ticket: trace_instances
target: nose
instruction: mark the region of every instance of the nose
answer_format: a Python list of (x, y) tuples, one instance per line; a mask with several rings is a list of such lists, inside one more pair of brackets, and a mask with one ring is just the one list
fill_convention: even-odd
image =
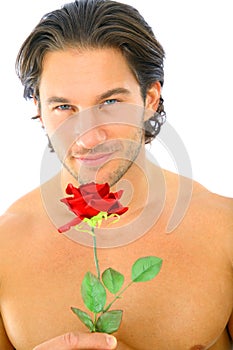
[(92, 107), (94, 108), (89, 108), (82, 110), (82, 112), (78, 114), (76, 121), (75, 129), (76, 135), (76, 145), (81, 148), (89, 150), (106, 141), (107, 137), (106, 131), (104, 125), (105, 125), (102, 121), (100, 113), (98, 108)]
[(84, 133), (78, 137), (76, 141), (76, 145), (81, 148), (90, 149), (91, 149), (104, 142), (105, 140), (106, 142), (107, 136), (105, 130), (99, 127), (96, 127)]

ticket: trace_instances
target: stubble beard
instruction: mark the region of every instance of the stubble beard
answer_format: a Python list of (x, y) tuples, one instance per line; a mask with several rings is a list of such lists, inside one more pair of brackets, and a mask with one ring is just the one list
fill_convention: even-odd
[[(120, 155), (116, 158), (114, 158), (97, 168), (88, 168), (83, 166), (77, 171), (74, 167), (69, 160), (62, 161), (63, 165), (70, 174), (77, 180), (80, 185), (88, 183), (93, 181), (97, 183), (109, 183), (110, 187), (116, 184), (128, 171), (132, 166), (137, 158), (140, 152), (144, 139), (142, 129), (139, 129), (135, 134), (134, 140), (126, 140), (130, 143), (126, 149), (125, 154)], [(114, 161), (120, 162), (114, 170)], [(107, 168), (109, 163), (111, 168), (107, 169)], [(98, 179), (101, 177), (101, 180)]]

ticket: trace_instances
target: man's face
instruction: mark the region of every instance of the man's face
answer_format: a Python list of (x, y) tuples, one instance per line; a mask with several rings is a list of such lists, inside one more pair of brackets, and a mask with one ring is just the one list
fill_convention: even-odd
[(68, 49), (63, 51), (49, 52), (45, 55), (39, 89), (40, 95), (40, 112), (42, 121), (53, 146), (61, 161), (68, 170), (81, 184), (93, 181), (100, 183), (108, 182), (112, 186), (127, 172), (139, 154), (144, 140), (143, 124), (144, 120), (144, 104), (140, 92), (140, 87), (121, 52), (110, 49), (92, 49), (88, 50)]

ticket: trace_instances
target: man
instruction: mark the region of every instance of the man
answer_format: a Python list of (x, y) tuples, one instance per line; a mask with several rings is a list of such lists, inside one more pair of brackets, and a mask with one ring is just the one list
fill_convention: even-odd
[[(161, 90), (163, 83), (163, 49), (154, 36), (150, 28), (136, 10), (129, 6), (109, 0), (83, 0), (65, 5), (62, 9), (46, 15), (23, 44), (17, 59), (18, 74), (25, 88), (25, 97), (34, 99), (41, 122), (63, 166), (59, 174), (12, 205), (1, 219), (0, 250), (0, 306), (1, 314), (0, 337), (0, 348), (5, 350), (82, 349), (116, 349), (120, 350), (175, 349), (199, 349), (230, 350), (233, 333), (233, 277), (232, 273), (233, 251), (233, 201), (211, 193), (195, 182), (191, 191), (191, 180), (183, 179), (187, 185), (187, 193), (182, 193), (181, 202), (189, 203), (181, 221), (175, 223), (171, 234), (167, 234), (167, 226), (176, 203), (180, 180), (178, 175), (162, 170), (146, 157), (144, 143), (150, 142), (158, 133), (163, 122), (164, 112)], [(118, 332), (111, 336), (100, 333), (88, 333), (70, 311), (70, 306), (81, 307), (82, 302), (79, 290), (85, 271), (94, 269), (92, 254), (89, 243), (71, 235), (69, 239), (58, 232), (58, 227), (66, 223), (69, 216), (59, 202), (67, 184), (72, 183), (77, 186), (93, 181), (103, 183), (108, 182), (113, 190), (120, 187), (125, 190), (122, 201), (129, 209), (116, 224), (115, 229), (103, 227), (99, 232), (99, 260), (103, 269), (111, 266), (125, 273), (128, 281), (129, 266), (140, 256), (157, 255), (163, 259), (162, 269), (155, 280), (135, 286), (117, 301), (120, 309), (124, 310), (123, 322)]]

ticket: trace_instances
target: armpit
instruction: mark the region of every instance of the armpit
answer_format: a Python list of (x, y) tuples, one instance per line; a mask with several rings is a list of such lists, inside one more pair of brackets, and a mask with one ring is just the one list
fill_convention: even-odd
[(233, 340), (233, 311), (229, 321), (228, 326), (229, 335), (230, 335), (232, 342)]
[(10, 342), (5, 330), (3, 321), (1, 315), (0, 316), (0, 349), (9, 350), (15, 350), (11, 343)]

